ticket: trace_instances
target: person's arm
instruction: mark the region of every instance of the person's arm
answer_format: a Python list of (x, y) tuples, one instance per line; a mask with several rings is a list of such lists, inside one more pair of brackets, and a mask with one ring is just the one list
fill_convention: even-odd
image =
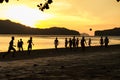
[(34, 43), (32, 42), (33, 47), (34, 45)]

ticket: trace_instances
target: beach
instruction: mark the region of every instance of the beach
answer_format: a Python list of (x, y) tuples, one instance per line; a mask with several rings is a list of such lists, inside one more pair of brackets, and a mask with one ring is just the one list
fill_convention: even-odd
[(2, 55), (5, 54), (4, 52), (0, 53), (0, 80), (120, 80), (120, 45), (113, 45), (106, 47), (94, 46), (90, 47), (86, 47), (85, 51), (81, 51), (83, 50), (80, 48), (71, 49), (67, 48), (68, 49), (63, 48), (53, 49), (49, 49), (33, 50), (30, 55), (29, 53), (28, 55), (27, 51), (20, 52), (16, 52), (15, 57), (11, 57), (12, 53), (8, 54), (5, 58), (2, 58)]

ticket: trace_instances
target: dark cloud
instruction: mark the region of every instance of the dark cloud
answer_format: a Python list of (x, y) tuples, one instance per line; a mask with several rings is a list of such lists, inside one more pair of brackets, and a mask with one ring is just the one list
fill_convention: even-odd
[(0, 0), (0, 3), (3, 3), (3, 1), (9, 2), (9, 0)]
[(117, 0), (118, 3), (120, 0)]
[(7, 2), (9, 2), (9, 0), (4, 0)]
[(0, 3), (3, 3), (4, 0), (0, 0)]

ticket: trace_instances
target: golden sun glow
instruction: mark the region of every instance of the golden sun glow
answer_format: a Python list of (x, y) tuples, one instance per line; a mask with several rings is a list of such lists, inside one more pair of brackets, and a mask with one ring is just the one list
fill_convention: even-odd
[(25, 6), (20, 6), (22, 5), (18, 6), (10, 6), (8, 10), (6, 16), (7, 14), (8, 19), (10, 19), (16, 22), (18, 22), (25, 25), (33, 27), (35, 27), (36, 22), (39, 21), (40, 23), (40, 20), (46, 20), (53, 17), (53, 15), (42, 12), (41, 11), (37, 9), (33, 9), (29, 7)]
[[(0, 4), (0, 19), (4, 20), (8, 19), (11, 21), (23, 24), (23, 25), (30, 26), (34, 28), (47, 28), (55, 26), (60, 27), (64, 27), (70, 29), (76, 30), (80, 32), (81, 33), (86, 33), (93, 34), (95, 30), (100, 30), (109, 29), (120, 26), (120, 3), (118, 3), (114, 0), (53, 0), (53, 3), (49, 5), (49, 9), (45, 10), (43, 11), (45, 12), (40, 11), (38, 7), (37, 6), (38, 4), (46, 2), (46, 0), (18, 0), (20, 1), (14, 0), (10, 0), (10, 2), (9, 3), (3, 2), (5, 3)], [(92, 31), (89, 31), (90, 28), (92, 28)]]

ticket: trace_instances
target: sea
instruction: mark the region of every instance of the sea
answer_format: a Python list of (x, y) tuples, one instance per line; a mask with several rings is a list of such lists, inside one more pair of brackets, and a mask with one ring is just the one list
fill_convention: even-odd
[[(14, 43), (14, 45), (16, 45), (15, 49), (18, 50), (17, 45), (18, 40), (22, 39), (24, 43), (23, 46), (24, 50), (27, 50), (28, 43), (27, 42), (30, 38), (31, 36), (33, 39), (33, 45), (34, 43), (33, 48), (33, 50), (42, 49), (50, 49), (54, 48), (54, 41), (56, 37), (58, 38), (59, 42), (58, 48), (64, 48), (65, 46), (65, 38), (73, 38), (73, 35), (64, 35), (66, 36), (62, 35), (63, 36), (55, 35), (57, 36), (53, 35), (17, 35), (11, 34), (9, 35), (4, 34), (0, 35), (0, 52), (6, 52), (8, 50), (9, 44), (10, 41), (12, 36), (16, 37), (15, 38)], [(92, 42), (91, 46), (98, 46), (100, 45), (99, 40), (100, 42), (100, 36), (87, 36), (89, 37), (85, 37), (87, 43), (89, 38), (93, 39), (92, 40)], [(108, 36), (109, 40), (109, 45), (113, 45), (120, 44), (120, 36)], [(76, 36), (76, 38), (79, 38), (80, 41), (82, 37), (81, 36)], [(79, 46), (80, 48), (80, 43)], [(105, 38), (104, 36), (103, 38)], [(86, 46), (88, 46), (87, 44)]]

